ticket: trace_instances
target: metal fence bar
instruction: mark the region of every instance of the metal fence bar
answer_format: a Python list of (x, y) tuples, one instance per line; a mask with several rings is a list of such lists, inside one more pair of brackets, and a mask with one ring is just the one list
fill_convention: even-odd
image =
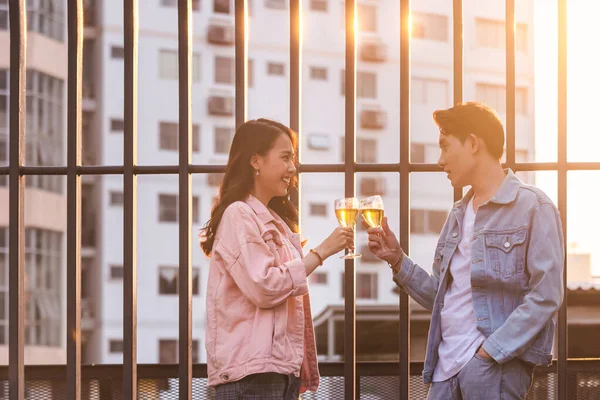
[[(143, 166), (134, 166), (134, 175), (173, 175), (178, 174), (178, 165), (145, 165)], [(124, 166), (77, 166), (76, 171), (78, 175), (124, 175)], [(298, 166), (300, 173), (344, 173), (345, 164), (302, 164)], [(23, 166), (19, 169), (19, 175), (67, 175), (67, 167)], [(558, 171), (558, 162), (527, 162), (513, 164), (514, 171)], [(363, 164), (359, 163), (355, 165), (355, 172), (399, 172), (400, 163)], [(566, 169), (570, 171), (593, 171), (600, 170), (600, 162), (566, 162)], [(223, 173), (226, 165), (191, 165), (190, 167), (190, 172), (194, 174)], [(409, 172), (442, 172), (438, 164), (429, 163), (409, 163)], [(9, 167), (0, 167), (0, 175), (9, 175)], [(504, 167), (509, 166), (503, 163)]]
[(134, 167), (137, 163), (137, 89), (138, 67), (138, 0), (124, 0), (124, 121), (125, 125), (124, 130), (124, 231), (123, 265), (124, 269), (123, 284), (124, 297), (123, 310), (123, 338), (124, 342), (123, 363), (123, 395), (125, 399), (137, 399), (137, 242), (137, 178), (134, 171)]
[[(410, 38), (410, 22), (411, 0), (400, 0), (400, 7), (400, 127), (399, 153), (400, 167), (399, 181), (400, 193), (399, 209), (400, 223), (400, 245), (408, 255), (410, 247), (410, 146), (411, 142), (410, 135), (410, 84), (411, 78), (410, 65), (411, 61)], [(406, 400), (410, 399), (410, 303), (408, 295), (405, 291), (400, 291), (399, 298), (399, 381), (399, 387), (400, 399)]]
[(235, 70), (236, 78), (235, 101), (235, 113), (236, 129), (247, 119), (247, 69), (248, 65), (247, 56), (247, 39), (246, 30), (248, 6), (247, 0), (235, 0)]
[(506, 14), (506, 24), (505, 28), (506, 40), (506, 163), (508, 167), (512, 169), (515, 162), (515, 71), (515, 32), (516, 28), (515, 21), (515, 0), (505, 0)]
[(27, 37), (26, 0), (9, 0), (10, 36), (10, 119), (9, 180), (9, 341), (9, 393), (10, 400), (23, 400), (24, 394), (24, 282), (25, 275), (24, 254), (24, 177), (19, 174), (20, 166), (24, 164), (25, 158), (25, 135), (26, 129), (25, 122), (26, 54)]
[[(353, 197), (355, 193), (355, 145), (356, 123), (356, 38), (358, 34), (357, 13), (357, 0), (345, 0), (345, 13), (346, 17), (345, 26), (345, 150), (344, 166), (345, 182), (345, 197)], [(345, 400), (353, 400), (356, 396), (356, 326), (355, 322), (356, 310), (355, 260), (348, 258), (345, 262), (344, 284), (345, 296), (344, 300), (345, 318), (344, 345), (344, 378)]]
[[(298, 145), (296, 151), (296, 159), (300, 161), (301, 143), (302, 143), (301, 132), (301, 56), (302, 34), (302, 25), (301, 0), (290, 0), (290, 128), (296, 132), (298, 136)], [(290, 196), (291, 200), (298, 210), (299, 218), (298, 224), (300, 227), (301, 209), (300, 192), (302, 175), (298, 174), (298, 178), (297, 189), (292, 189)]]
[(82, 0), (73, 0), (68, 2), (68, 48), (67, 149), (67, 211), (67, 230), (66, 234), (67, 242), (67, 280), (66, 289), (67, 305), (66, 334), (67, 356), (67, 399), (77, 400), (81, 399), (81, 250), (81, 177), (77, 173), (77, 167), (81, 162), (81, 114), (82, 80), (83, 15), (83, 7)]
[[(453, 3), (453, 97), (454, 105), (461, 103), (463, 100), (463, 63), (464, 59), (463, 42), (463, 7), (462, 0), (454, 0)], [(459, 201), (463, 195), (463, 188), (454, 188), (453, 191), (454, 202)]]
[(558, 0), (558, 108), (557, 112), (558, 118), (558, 159), (558, 208), (560, 213), (563, 230), (565, 247), (565, 262), (563, 274), (563, 288), (565, 295), (563, 303), (559, 311), (558, 320), (558, 396), (559, 400), (567, 400), (568, 396), (567, 374), (568, 370), (567, 360), (568, 354), (567, 296), (567, 250), (566, 246), (567, 242), (567, 173), (568, 169), (567, 160), (567, 38), (567, 0)]
[(184, 400), (191, 399), (192, 391), (192, 280), (191, 257), (191, 240), (190, 236), (191, 228), (191, 178), (189, 168), (191, 157), (190, 136), (192, 129), (191, 91), (192, 35), (192, 5), (190, 0), (179, 0), (178, 5), (179, 85), (179, 211), (179, 337), (179, 398)]

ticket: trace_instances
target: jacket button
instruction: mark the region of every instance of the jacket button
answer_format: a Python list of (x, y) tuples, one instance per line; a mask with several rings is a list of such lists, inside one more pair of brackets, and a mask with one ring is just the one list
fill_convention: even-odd
[(510, 244), (508, 241), (504, 243), (504, 247), (507, 248), (511, 247), (510, 246)]
[(454, 232), (452, 235), (453, 238), (456, 238), (458, 235), (458, 233)]
[(223, 374), (222, 377), (224, 380), (228, 380), (229, 379), (229, 375), (227, 374)]

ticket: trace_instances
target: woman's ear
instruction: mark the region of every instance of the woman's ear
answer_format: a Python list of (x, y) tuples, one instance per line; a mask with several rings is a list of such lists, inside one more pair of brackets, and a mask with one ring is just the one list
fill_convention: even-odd
[(260, 155), (256, 154), (252, 156), (250, 162), (251, 165), (254, 170), (259, 170), (260, 168), (259, 160), (259, 156)]

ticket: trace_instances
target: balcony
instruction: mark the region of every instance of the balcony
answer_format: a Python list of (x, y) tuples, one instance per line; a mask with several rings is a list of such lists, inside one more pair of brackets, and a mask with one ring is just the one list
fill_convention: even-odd
[[(359, 362), (356, 366), (356, 399), (396, 400), (400, 398), (401, 392), (398, 382), (398, 362)], [(123, 365), (83, 365), (82, 370), (81, 399), (92, 399), (113, 400), (122, 399), (123, 375)], [(165, 399), (178, 399), (178, 365), (163, 365), (137, 365), (138, 393), (140, 398)], [(46, 366), (25, 366), (26, 389), (31, 397), (39, 400), (66, 399), (66, 367), (62, 365), (50, 365)], [(588, 359), (586, 360), (568, 360), (568, 370), (567, 379), (569, 383), (568, 399), (597, 399), (600, 378), (597, 371), (600, 367), (600, 359)], [(321, 376), (321, 383), (317, 393), (304, 393), (302, 400), (340, 399), (344, 390), (344, 363), (327, 363), (323, 362), (319, 364)], [(557, 397), (557, 381), (558, 369), (555, 361), (550, 367), (536, 368), (528, 400), (545, 400)], [(214, 398), (214, 391), (207, 386), (207, 370), (205, 364), (195, 364), (192, 369), (192, 385), (191, 398), (201, 400)], [(424, 364), (417, 362), (411, 362), (410, 369), (411, 400), (420, 400), (426, 398), (428, 387), (423, 384), (421, 374)], [(8, 368), (3, 365), (0, 369), (0, 395), (8, 392)]]

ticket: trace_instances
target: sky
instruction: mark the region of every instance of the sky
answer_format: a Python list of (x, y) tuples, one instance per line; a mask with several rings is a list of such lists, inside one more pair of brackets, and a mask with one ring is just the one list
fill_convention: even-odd
[[(567, 12), (567, 156), (569, 162), (600, 161), (600, 125), (595, 117), (600, 114), (598, 98), (600, 94), (600, 52), (596, 50), (596, 41), (600, 34), (600, 25), (597, 17), (600, 13), (600, 1), (592, 0), (569, 0)], [(535, 63), (535, 97), (536, 161), (557, 161), (557, 112), (558, 14), (557, 0), (536, 0), (534, 17)], [(570, 172), (568, 176), (567, 229), (567, 243), (575, 242), (577, 251), (592, 253), (592, 274), (600, 275), (600, 235), (597, 228), (600, 223), (600, 171), (589, 172)], [(536, 183), (556, 201), (556, 173), (545, 172), (536, 174)]]

